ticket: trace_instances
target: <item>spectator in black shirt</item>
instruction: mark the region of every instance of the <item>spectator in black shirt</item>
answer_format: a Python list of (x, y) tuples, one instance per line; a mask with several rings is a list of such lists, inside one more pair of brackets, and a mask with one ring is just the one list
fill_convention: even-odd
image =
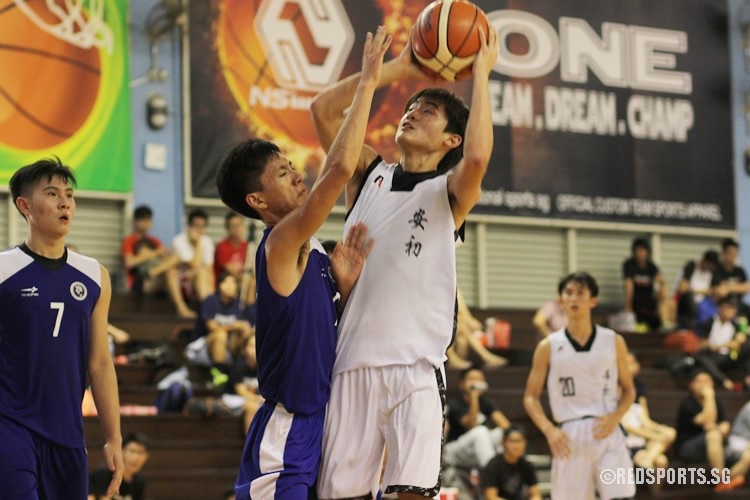
[(718, 298), (729, 297), (735, 300), (739, 306), (740, 311), (739, 314), (743, 316), (750, 316), (750, 307), (742, 301), (744, 294), (750, 292), (750, 282), (748, 282), (747, 275), (743, 267), (737, 264), (739, 245), (737, 241), (731, 238), (726, 238), (722, 242), (721, 262), (713, 276), (712, 281), (712, 285)]
[(448, 402), (448, 413), (447, 417), (448, 431), (443, 457), (446, 464), (466, 469), (474, 467), (482, 468), (499, 451), (503, 430), (511, 424), (506, 417), (484, 394), (488, 387), (484, 374), (480, 369), (471, 367), (463, 370), (459, 384), (461, 393)]
[(687, 463), (703, 463), (708, 462), (711, 468), (723, 469), (725, 464), (724, 449), (724, 441), (730, 432), (730, 423), (727, 419), (724, 405), (715, 396), (713, 378), (702, 368), (697, 368), (691, 373), (689, 385), (690, 393), (682, 403), (679, 409), (675, 447), (678, 459)]
[(670, 328), (674, 325), (675, 303), (670, 299), (664, 279), (657, 266), (651, 259), (651, 250), (648, 241), (644, 238), (635, 238), (632, 243), (631, 250), (632, 256), (623, 263), (622, 272), (625, 288), (625, 311), (635, 313), (637, 323), (647, 325), (647, 328), (656, 329), (662, 326)]
[[(124, 468), (122, 482), (119, 489), (119, 493), (113, 496), (113, 500), (125, 499), (132, 500), (145, 500), (145, 481), (140, 473), (149, 457), (148, 447), (151, 442), (145, 435), (133, 432), (123, 436), (122, 449)], [(101, 465), (89, 475), (89, 500), (105, 499), (106, 490), (111, 481), (112, 473), (105, 465)]]
[(485, 500), (497, 500), (501, 499), (514, 500), (530, 499), (535, 500), (541, 500), (542, 496), (539, 488), (535, 470), (533, 466), (525, 457), (527, 442), (526, 434), (522, 427), (514, 425), (507, 428), (503, 437), (503, 443), (504, 451), (490, 460), (481, 473), (481, 486)]

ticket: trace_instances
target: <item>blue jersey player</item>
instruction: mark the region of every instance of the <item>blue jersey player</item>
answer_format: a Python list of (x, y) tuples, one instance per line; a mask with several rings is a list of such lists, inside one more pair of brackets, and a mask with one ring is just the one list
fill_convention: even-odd
[(266, 226), (256, 257), (257, 310), (256, 341), (259, 390), (265, 401), (251, 422), (235, 488), (238, 499), (302, 499), (313, 493), (320, 462), (322, 436), (326, 404), (328, 400), (336, 346), (337, 303), (340, 311), (360, 272), (372, 242), (366, 242), (366, 227), (354, 226), (343, 243), (337, 246), (330, 260), (320, 243), (312, 236), (324, 222), (354, 171), (364, 137), (373, 94), (380, 78), (383, 57), (392, 39), (382, 26), (375, 34), (367, 34), (362, 63), (363, 69), (355, 97), (344, 124), (334, 142), (319, 178), (309, 192), (301, 176), (275, 144), (261, 140), (248, 140), (234, 148), (223, 161), (218, 171), (217, 182), (222, 201), (234, 210), (248, 217), (262, 220)]
[(10, 180), (11, 194), (16, 207), (27, 221), (28, 234), (23, 244), (0, 253), (0, 497), (17, 500), (42, 498), (63, 500), (87, 498), (88, 463), (84, 439), (81, 405), (88, 376), (106, 439), (104, 450), (106, 464), (113, 474), (106, 496), (117, 493), (123, 473), (122, 444), (116, 376), (107, 341), (107, 329), (111, 287), (107, 271), (93, 259), (66, 249), (65, 240), (76, 210), (74, 195), (75, 177), (71, 170), (58, 160), (44, 159), (19, 169)]

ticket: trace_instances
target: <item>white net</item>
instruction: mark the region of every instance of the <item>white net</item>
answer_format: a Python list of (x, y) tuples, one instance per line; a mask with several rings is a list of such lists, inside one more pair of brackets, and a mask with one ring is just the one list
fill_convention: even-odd
[[(28, 4), (26, 0), (14, 0), (16, 5), (36, 26), (59, 39), (85, 49), (94, 47), (105, 48), (111, 54), (113, 47), (113, 35), (111, 30), (104, 20), (104, 0), (45, 0), (46, 9), (58, 20), (51, 22), (42, 18), (37, 11)], [(40, 6), (35, 9), (45, 9)]]

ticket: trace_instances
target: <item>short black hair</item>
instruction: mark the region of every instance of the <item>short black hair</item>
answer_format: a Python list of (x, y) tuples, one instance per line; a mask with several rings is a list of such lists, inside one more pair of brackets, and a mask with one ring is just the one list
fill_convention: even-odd
[(216, 286), (218, 290), (218, 288), (224, 280), (230, 277), (235, 278), (235, 282), (236, 280), (236, 276), (231, 273), (230, 272), (225, 270), (220, 273), (216, 280)]
[(520, 424), (512, 424), (504, 430), (503, 436), (502, 440), (504, 441), (509, 438), (511, 434), (516, 433), (522, 435), (525, 440), (528, 440), (527, 434), (525, 428)]
[(584, 271), (579, 271), (568, 275), (561, 279), (558, 285), (558, 294), (561, 295), (566, 286), (570, 283), (576, 283), (589, 289), (592, 297), (597, 297), (599, 292), (599, 288), (595, 279), (588, 273)]
[(719, 257), (718, 253), (714, 250), (707, 250), (703, 255), (703, 260), (715, 265), (719, 265)]
[(30, 190), (36, 183), (45, 178), (49, 181), (54, 177), (62, 177), (71, 187), (77, 187), (77, 181), (71, 168), (63, 163), (56, 155), (52, 158), (41, 159), (31, 164), (22, 167), (13, 174), (9, 182), (9, 186), (14, 204), (19, 196), (28, 196)]
[(239, 144), (229, 151), (220, 164), (217, 171), (216, 180), (219, 195), (223, 203), (233, 210), (247, 217), (261, 220), (260, 214), (246, 202), (246, 194), (262, 191), (263, 187), (260, 179), (269, 161), (281, 155), (281, 151), (277, 145), (271, 142), (259, 139), (249, 139)]
[(122, 446), (123, 449), (130, 443), (134, 442), (143, 445), (147, 450), (151, 443), (150, 439), (142, 433), (138, 432), (129, 432), (123, 437)]
[(133, 216), (135, 220), (148, 219), (153, 219), (153, 210), (147, 205), (140, 205), (134, 209)]
[(226, 213), (224, 218), (225, 220), (225, 228), (228, 228), (230, 220), (236, 217), (243, 217), (241, 213), (231, 210)]
[(738, 302), (735, 297), (731, 296), (732, 295), (728, 295), (721, 298), (717, 301), (717, 306), (728, 305), (729, 305), (738, 310), (739, 306)]
[(722, 240), (721, 246), (722, 250), (726, 250), (727, 248), (732, 247), (739, 248), (739, 244), (736, 239), (730, 238), (726, 238)]
[(633, 239), (631, 246), (631, 252), (635, 252), (636, 248), (643, 248), (650, 252), (651, 248), (649, 241), (646, 237), (637, 237)]
[(201, 218), (207, 221), (208, 223), (209, 217), (207, 212), (201, 208), (193, 208), (188, 214), (187, 221), (189, 226), (197, 218)]
[(432, 99), (443, 105), (447, 120), (445, 132), (454, 133), (460, 135), (462, 139), (460, 145), (446, 153), (439, 163), (437, 168), (438, 172), (442, 173), (447, 171), (454, 167), (463, 157), (466, 127), (468, 122), (469, 114), (469, 108), (461, 98), (452, 92), (446, 89), (438, 87), (430, 87), (421, 90), (412, 95), (407, 101), (404, 107), (404, 114), (418, 99)]

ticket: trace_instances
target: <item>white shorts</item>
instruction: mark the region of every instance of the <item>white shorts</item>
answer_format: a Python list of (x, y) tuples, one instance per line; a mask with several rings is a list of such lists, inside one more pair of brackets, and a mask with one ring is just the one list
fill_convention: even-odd
[(606, 484), (600, 480), (601, 471), (608, 469), (626, 468), (630, 470), (633, 466), (623, 430), (618, 426), (611, 435), (603, 439), (597, 439), (593, 437), (596, 418), (587, 418), (563, 423), (561, 427), (568, 437), (572, 450), (571, 455), (566, 459), (552, 458), (552, 469), (551, 496), (553, 500), (594, 500), (596, 490), (602, 500), (634, 497), (636, 490), (634, 484)]
[(414, 365), (396, 365), (374, 368), (358, 368), (334, 375), (325, 421), (322, 464), (318, 482), (318, 496), (322, 499), (350, 498), (371, 494), (374, 498), (380, 488), (384, 454), (387, 450), (382, 482), (385, 492), (408, 492), (430, 497), (435, 497), (439, 489), (444, 400), (444, 372), (442, 367), (438, 370), (424, 360)]

